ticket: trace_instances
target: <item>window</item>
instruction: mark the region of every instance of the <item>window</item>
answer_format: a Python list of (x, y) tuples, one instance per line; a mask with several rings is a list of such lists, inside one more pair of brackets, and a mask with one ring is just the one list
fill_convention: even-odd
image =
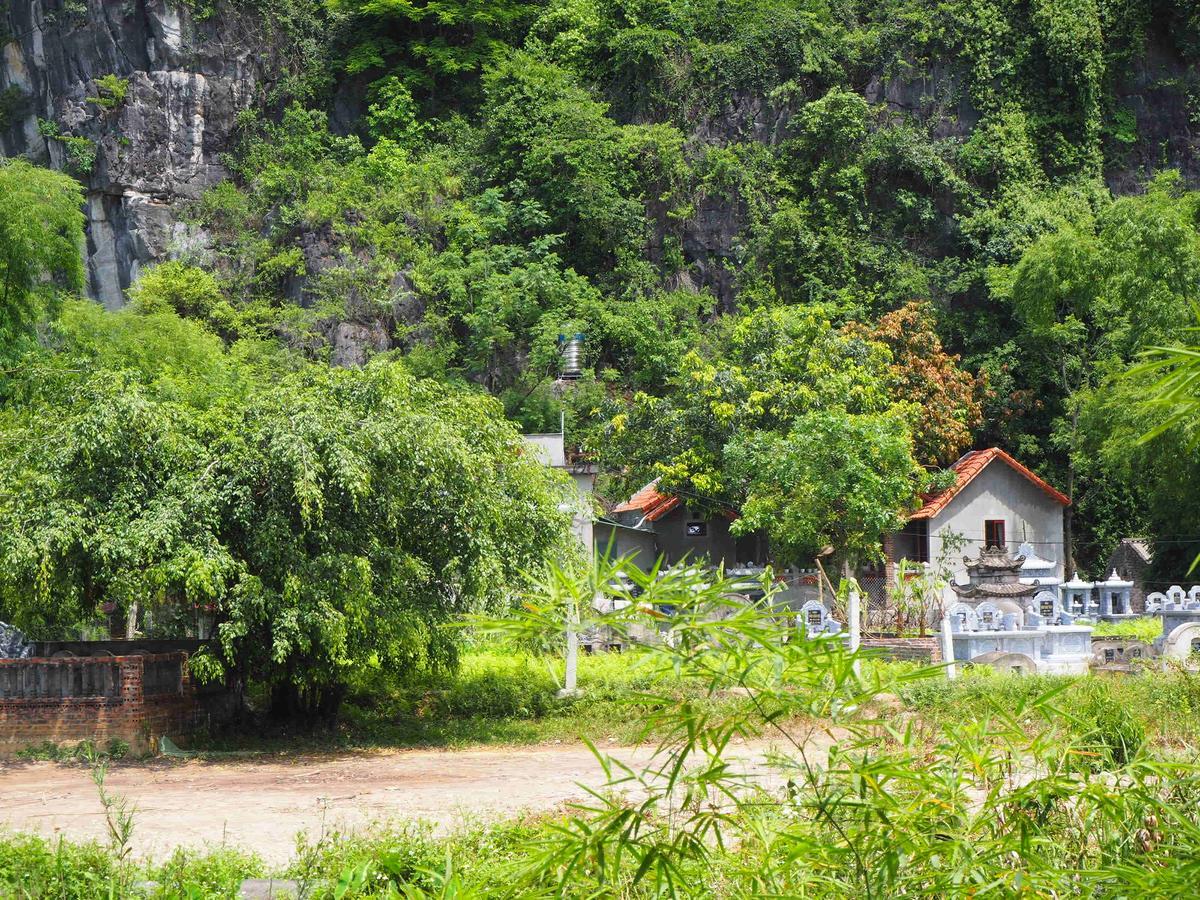
[(899, 536), (903, 543), (898, 548), (903, 556), (911, 561), (924, 563), (930, 561), (929, 548), (929, 523), (927, 519), (911, 520)]
[(691, 537), (707, 537), (707, 523), (700, 521), (690, 521), (686, 523), (685, 530), (686, 536)]
[(988, 548), (1005, 548), (1006, 544), (1005, 529), (1005, 520), (985, 520), (984, 525), (985, 546)]

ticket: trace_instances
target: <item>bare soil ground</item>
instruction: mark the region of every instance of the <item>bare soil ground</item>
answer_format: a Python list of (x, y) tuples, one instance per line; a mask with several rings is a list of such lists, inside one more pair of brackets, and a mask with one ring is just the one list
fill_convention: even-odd
[[(297, 833), (305, 832), (311, 840), (331, 831), (350, 832), (395, 819), (422, 819), (446, 830), (468, 819), (498, 818), (526, 811), (547, 811), (587, 796), (579, 784), (602, 785), (604, 773), (590, 751), (581, 744), (444, 751), (412, 751), (228, 761), (170, 760), (113, 764), (106, 787), (137, 805), (134, 853), (161, 860), (176, 847), (226, 843), (255, 851), (271, 864), (284, 864), (293, 854)], [(0, 762), (0, 826), (72, 838), (103, 838), (105, 820), (87, 767), (38, 762)], [(643, 764), (650, 759), (652, 748), (604, 748), (628, 764)], [(767, 747), (747, 747), (737, 753), (752, 767)]]

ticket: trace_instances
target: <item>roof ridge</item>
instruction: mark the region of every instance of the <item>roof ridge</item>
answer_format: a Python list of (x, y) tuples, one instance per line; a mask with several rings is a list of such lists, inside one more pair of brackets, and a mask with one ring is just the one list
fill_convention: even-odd
[(969, 451), (949, 468), (956, 473), (955, 483), (941, 492), (923, 496), (923, 505), (911, 515), (909, 519), (927, 519), (936, 517), (950, 502), (953, 498), (987, 467), (993, 460), (1000, 459), (1057, 502), (1065, 506), (1071, 505), (1071, 499), (1055, 488), (1000, 447), (994, 446), (986, 449)]

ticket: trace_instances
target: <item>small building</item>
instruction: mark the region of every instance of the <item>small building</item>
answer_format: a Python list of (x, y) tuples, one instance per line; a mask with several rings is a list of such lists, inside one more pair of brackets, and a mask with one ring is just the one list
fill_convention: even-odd
[(610, 514), (595, 522), (595, 543), (598, 551), (603, 552), (611, 539), (614, 553), (638, 552), (638, 564), (649, 565), (661, 555), (668, 566), (684, 559), (705, 560), (712, 566), (723, 565), (726, 571), (758, 570), (768, 561), (766, 536), (758, 533), (736, 537), (729, 528), (738, 516), (734, 510), (722, 510), (714, 514), (703, 513), (689, 506), (681, 496), (660, 491), (656, 479), (613, 508)]
[[(1063, 578), (1064, 511), (1071, 500), (1003, 450), (992, 448), (965, 454), (951, 467), (956, 481), (946, 490), (924, 496), (922, 506), (911, 515), (904, 529), (884, 539), (887, 581), (894, 582), (895, 564), (902, 559), (921, 563), (932, 562), (947, 555), (949, 535), (958, 535), (965, 543), (954, 551), (977, 557), (988, 548), (1008, 549), (1019, 545), (1036, 551), (1030, 570), (1021, 574), (1031, 581), (1055, 584)], [(964, 572), (959, 581), (967, 580)]]
[(1115, 572), (1120, 578), (1133, 584), (1130, 594), (1132, 611), (1139, 614), (1145, 611), (1147, 590), (1145, 579), (1153, 559), (1153, 554), (1150, 542), (1143, 538), (1126, 538), (1121, 540), (1107, 560), (1104, 571)]
[(594, 488), (597, 472), (596, 465), (584, 459), (575, 458), (566, 451), (564, 433), (524, 434), (524, 439), (542, 464), (569, 474), (576, 486), (578, 501), (573, 513), (572, 530), (586, 553), (590, 554), (594, 539), (594, 514), (592, 509)]

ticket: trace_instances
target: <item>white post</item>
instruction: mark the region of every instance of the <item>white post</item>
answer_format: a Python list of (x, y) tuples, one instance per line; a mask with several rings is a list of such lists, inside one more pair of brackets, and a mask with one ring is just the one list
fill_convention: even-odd
[(957, 676), (954, 660), (954, 651), (950, 615), (944, 613), (941, 624), (941, 645), (943, 662), (948, 664), (946, 668), (947, 679), (953, 680)]
[(577, 685), (577, 672), (579, 639), (577, 627), (579, 623), (579, 614), (577, 605), (572, 602), (569, 608), (566, 635), (567, 641), (564, 680), (564, 687), (557, 693), (560, 698), (574, 697), (578, 694)]
[[(857, 591), (851, 588), (848, 595), (847, 614), (849, 630), (849, 648), (852, 653), (857, 652), (860, 646), (861, 625), (860, 604), (860, 598)], [(853, 664), (854, 671), (856, 676), (861, 675), (860, 661), (855, 660)]]

